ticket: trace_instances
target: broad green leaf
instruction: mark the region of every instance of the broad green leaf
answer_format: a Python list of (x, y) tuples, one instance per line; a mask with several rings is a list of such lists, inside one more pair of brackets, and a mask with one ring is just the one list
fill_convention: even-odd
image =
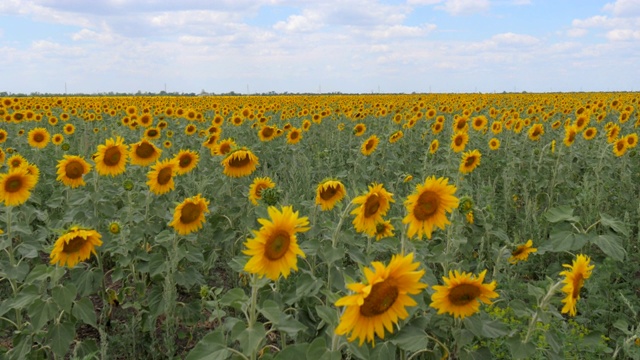
[(226, 347), (225, 339), (223, 329), (221, 328), (211, 332), (201, 339), (185, 358), (185, 360), (223, 360), (228, 359), (231, 353)]
[(75, 334), (75, 327), (73, 323), (67, 322), (52, 325), (48, 334), (50, 338), (49, 344), (56, 355), (62, 358), (66, 355), (70, 348), (70, 343), (74, 340)]
[(306, 359), (318, 359), (322, 356), (328, 351), (325, 339), (322, 337), (317, 337), (309, 346), (306, 353)]
[[(299, 344), (290, 345), (275, 355), (274, 360), (285, 360), (296, 359), (301, 360), (306, 358), (306, 355), (309, 345), (308, 343), (297, 343)], [(189, 358), (184, 360), (190, 360)]]
[(76, 301), (73, 307), (72, 314), (77, 318), (81, 320), (85, 323), (90, 325), (97, 329), (96, 314), (93, 304), (88, 298), (84, 297), (77, 301)]
[(520, 336), (516, 335), (516, 336), (510, 338), (506, 340), (508, 346), (513, 359), (529, 359), (532, 355), (536, 353), (536, 345), (530, 342), (524, 343), (520, 340)]
[(629, 325), (627, 321), (624, 319), (617, 319), (613, 324), (614, 327), (620, 330), (625, 334), (627, 335), (631, 335), (632, 333), (629, 329)]
[(618, 261), (624, 261), (625, 256), (626, 252), (622, 245), (622, 240), (618, 237), (612, 234), (604, 234), (593, 238), (592, 242), (600, 248), (605, 254)]
[(319, 305), (315, 307), (317, 313), (322, 320), (328, 324), (333, 327), (337, 326), (338, 322), (338, 315), (336, 309), (331, 307), (322, 305)]
[(423, 349), (427, 347), (429, 343), (427, 336), (424, 330), (416, 327), (410, 326), (403, 326), (400, 330), (395, 336), (389, 339), (390, 342), (402, 349), (413, 352)]
[(564, 206), (555, 207), (548, 210), (544, 215), (547, 220), (552, 223), (556, 223), (561, 221), (578, 222), (580, 217), (573, 216), (574, 209), (567, 205), (562, 205)]
[(71, 308), (76, 296), (77, 291), (75, 285), (72, 283), (68, 283), (64, 285), (58, 285), (52, 289), (52, 296), (54, 300), (60, 307), (62, 309), (68, 313), (71, 313)]
[(265, 338), (266, 334), (263, 324), (258, 322), (251, 327), (248, 327), (239, 334), (237, 338), (244, 353), (248, 355), (255, 351), (257, 352), (260, 348), (262, 342)]
[(629, 236), (630, 231), (627, 225), (623, 222), (615, 219), (606, 214), (602, 213), (600, 215), (600, 220), (602, 225), (608, 227), (614, 231), (625, 236)]
[(12, 309), (24, 309), (28, 307), (38, 299), (40, 299), (41, 295), (38, 289), (35, 285), (31, 285), (22, 289), (18, 295), (14, 298), (9, 298), (5, 300), (0, 305), (0, 316), (4, 315), (8, 311)]
[(286, 314), (281, 310), (279, 305), (274, 301), (270, 300), (266, 300), (262, 305), (259, 310), (267, 319), (271, 321), (278, 330), (286, 332), (289, 336), (295, 337), (299, 331), (305, 330), (306, 326), (296, 320), (289, 315)]
[(243, 305), (247, 304), (249, 300), (248, 296), (245, 293), (241, 288), (234, 288), (229, 291), (223, 295), (220, 299), (220, 304), (223, 306), (229, 306), (237, 309), (241, 309)]
[(28, 307), (27, 312), (34, 332), (38, 331), (50, 320), (54, 319), (57, 314), (58, 306), (52, 302), (54, 301), (50, 298), (46, 301), (42, 301), (41, 299), (37, 299)]
[(472, 316), (470, 317), (466, 317), (463, 321), (465, 328), (472, 332), (475, 335), (479, 337), (496, 338), (508, 334), (508, 329), (506, 325), (498, 321), (493, 320), (483, 319), (479, 316)]
[(562, 348), (562, 343), (561, 341), (558, 337), (555, 331), (551, 330), (547, 330), (546, 332), (545, 330), (545, 338), (547, 342), (553, 351), (554, 353), (558, 354), (561, 352)]

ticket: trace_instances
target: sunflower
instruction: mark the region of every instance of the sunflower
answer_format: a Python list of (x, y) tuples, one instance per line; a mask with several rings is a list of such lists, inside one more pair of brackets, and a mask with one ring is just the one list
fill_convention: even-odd
[(240, 177), (247, 176), (254, 172), (259, 162), (257, 157), (249, 150), (243, 147), (232, 151), (226, 155), (226, 156), (221, 162), (224, 168), (223, 172), (226, 176), (233, 177)]
[(526, 261), (531, 253), (537, 252), (537, 248), (533, 248), (533, 244), (531, 238), (523, 245), (519, 245), (512, 253), (508, 260), (511, 264), (515, 264), (520, 261)]
[(281, 275), (287, 278), (291, 271), (297, 271), (297, 255), (304, 258), (305, 254), (298, 246), (296, 233), (309, 231), (308, 217), (299, 217), (298, 212), (294, 212), (291, 206), (285, 206), (280, 210), (270, 205), (268, 212), (270, 219), (261, 218), (257, 221), (262, 225), (259, 231), (253, 231), (255, 237), (247, 239), (244, 244), (247, 249), (242, 252), (250, 257), (243, 269), (249, 273), (257, 274), (261, 277), (265, 276), (274, 281), (278, 279)]
[(481, 115), (474, 118), (473, 117), (472, 124), (473, 128), (477, 131), (481, 131), (485, 129), (487, 126), (488, 122), (487, 118), (483, 115)]
[(148, 180), (146, 184), (149, 186), (151, 192), (157, 195), (161, 195), (175, 189), (174, 178), (178, 165), (175, 159), (165, 159), (165, 160), (156, 162), (151, 168), (147, 175)]
[(590, 277), (595, 265), (590, 265), (590, 257), (580, 254), (572, 261), (572, 265), (564, 264), (562, 266), (569, 269), (560, 272), (560, 276), (566, 276), (562, 282), (565, 284), (561, 290), (566, 296), (561, 302), (565, 304), (560, 312), (564, 313), (569, 313), (570, 316), (576, 316), (576, 304), (580, 297), (580, 291), (583, 287), (584, 281)]
[(585, 140), (591, 140), (595, 137), (597, 133), (597, 129), (594, 127), (588, 127), (590, 128), (586, 128), (582, 134)]
[(10, 169), (14, 169), (19, 168), (25, 166), (28, 162), (24, 157), (19, 154), (13, 154), (7, 161), (7, 163)]
[(615, 142), (613, 146), (613, 153), (618, 157), (619, 157), (623, 156), (626, 152), (628, 148), (625, 138), (620, 138), (615, 141)]
[(155, 127), (151, 127), (147, 129), (146, 129), (143, 136), (148, 139), (150, 140), (154, 140), (160, 138), (161, 134), (161, 131), (159, 130), (160, 129)]
[(269, 188), (275, 188), (275, 183), (268, 177), (259, 177), (254, 179), (249, 189), (249, 199), (253, 205), (258, 205), (258, 200), (262, 199), (262, 190)]
[(405, 307), (416, 306), (417, 302), (410, 296), (420, 294), (428, 285), (420, 281), (426, 271), (418, 269), (421, 263), (413, 261), (414, 254), (410, 253), (405, 256), (395, 254), (387, 266), (377, 261), (372, 262), (370, 267), (364, 268), (363, 273), (366, 280), (364, 283), (351, 283), (346, 286), (355, 294), (345, 296), (337, 300), (335, 305), (346, 307), (335, 330), (336, 335), (349, 335), (348, 341), (359, 340), (360, 347), (365, 341), (374, 344), (376, 335), (383, 340), (385, 335), (385, 329), (390, 333), (394, 333), (394, 325), (410, 316)]
[(171, 148), (172, 146), (172, 145), (171, 141), (167, 140), (166, 139), (163, 143), (163, 147), (166, 148)]
[(374, 236), (376, 231), (376, 224), (383, 221), (382, 217), (386, 214), (390, 207), (390, 203), (395, 202), (392, 198), (393, 194), (386, 191), (382, 184), (375, 183), (369, 186), (369, 190), (366, 194), (356, 197), (353, 201), (354, 204), (361, 204), (357, 208), (352, 211), (351, 214), (356, 216), (352, 222), (357, 232), (365, 233), (370, 236)]
[(402, 138), (404, 134), (403, 134), (402, 130), (399, 130), (395, 132), (389, 137), (389, 142), (393, 144), (400, 140)]
[(121, 228), (121, 224), (117, 221), (113, 221), (109, 224), (108, 228), (110, 233), (114, 235), (116, 235), (120, 233), (122, 229)]
[(8, 134), (6, 130), (2, 129), (0, 129), (0, 143), (4, 143), (7, 139)]
[(444, 128), (444, 126), (442, 122), (434, 122), (431, 126), (432, 132), (433, 134), (437, 134), (441, 132)]
[(310, 129), (311, 123), (309, 120), (304, 120), (302, 124), (302, 127), (303, 131), (308, 131)]
[(624, 138), (627, 144), (627, 148), (633, 148), (637, 146), (638, 142), (638, 136), (636, 133), (633, 133), (626, 135)]
[(465, 218), (467, 222), (467, 223), (472, 224), (474, 223), (474, 215), (473, 211), (470, 211), (465, 214)]
[(180, 150), (178, 154), (174, 158), (177, 162), (178, 167), (177, 167), (176, 171), (178, 175), (183, 175), (188, 173), (194, 169), (197, 165), (199, 160), (199, 156), (197, 152), (190, 150)]
[(17, 206), (22, 204), (27, 201), (31, 194), (31, 191), (35, 186), (37, 182), (37, 177), (31, 174), (26, 166), (22, 166), (17, 168), (11, 168), (8, 173), (0, 174), (0, 199), (4, 202), (5, 206)]
[(334, 206), (345, 197), (346, 193), (345, 187), (340, 181), (336, 180), (329, 179), (322, 182), (317, 186), (315, 204), (320, 205), (322, 211), (327, 211), (333, 209)]
[(489, 148), (492, 150), (498, 150), (500, 147), (500, 142), (497, 138), (493, 138), (489, 140)]
[(439, 143), (438, 139), (434, 139), (430, 144), (429, 150), (430, 154), (435, 154), (437, 151), (439, 147)]
[(91, 169), (90, 164), (85, 161), (82, 157), (73, 155), (64, 155), (63, 159), (58, 161), (57, 168), (57, 181), (61, 181), (65, 185), (74, 188), (85, 185), (83, 175), (87, 174)]
[(366, 131), (366, 126), (364, 123), (360, 123), (356, 125), (355, 125), (353, 129), (353, 134), (358, 137), (363, 135)]
[(608, 128), (607, 133), (607, 143), (611, 143), (615, 142), (620, 134), (621, 128), (617, 124), (613, 124)]
[(459, 169), (460, 173), (466, 174), (471, 173), (476, 167), (480, 165), (481, 158), (481, 153), (477, 149), (463, 153)]
[(236, 142), (231, 138), (226, 138), (228, 139), (221, 140), (211, 151), (213, 155), (225, 155), (231, 151), (231, 150), (237, 146)]
[(417, 184), (415, 192), (406, 199), (405, 206), (408, 213), (403, 220), (403, 224), (409, 224), (407, 235), (411, 238), (415, 235), (420, 239), (425, 235), (430, 240), (434, 226), (444, 230), (445, 226), (450, 223), (446, 216), (446, 212), (451, 213), (459, 204), (459, 199), (453, 195), (457, 190), (455, 186), (448, 184), (448, 179), (442, 177), (437, 179), (433, 176), (427, 178), (423, 184)]
[(385, 220), (376, 224), (376, 229), (375, 234), (376, 240), (381, 240), (381, 239), (394, 236), (394, 232), (392, 232), (396, 229), (394, 227), (389, 220)]
[(528, 136), (531, 141), (539, 141), (544, 133), (544, 128), (542, 124), (538, 123), (535, 124), (529, 128), (528, 132)]
[(451, 149), (455, 152), (459, 152), (463, 151), (465, 147), (469, 140), (469, 135), (465, 132), (456, 132), (452, 137), (451, 145)]
[(99, 175), (108, 176), (106, 175), (115, 176), (125, 173), (128, 153), (127, 146), (123, 142), (123, 137), (117, 136), (115, 140), (112, 138), (106, 140), (106, 144), (99, 145), (97, 151), (94, 155), (94, 160), (96, 164), (96, 170)]
[(375, 135), (371, 135), (361, 146), (361, 152), (363, 155), (368, 156), (375, 151), (376, 148), (379, 143), (379, 138)]
[(502, 132), (503, 126), (502, 122), (500, 121), (496, 121), (492, 123), (491, 129), (492, 133), (497, 135), (498, 134)]
[(136, 143), (130, 145), (129, 157), (130, 157), (132, 165), (148, 166), (157, 161), (161, 157), (162, 150), (152, 143), (145, 138), (142, 139), (142, 140)]
[(259, 137), (262, 142), (267, 142), (273, 140), (276, 136), (276, 128), (272, 126), (262, 126), (258, 133)]
[(570, 147), (574, 142), (577, 135), (577, 128), (574, 126), (569, 126), (565, 128), (565, 136), (563, 142), (565, 146)]
[(3, 164), (6, 158), (6, 156), (5, 152), (1, 147), (0, 150), (0, 167)]
[(168, 225), (172, 227), (181, 235), (186, 235), (196, 231), (202, 228), (205, 219), (204, 214), (209, 212), (208, 206), (209, 202), (199, 194), (197, 195), (186, 199), (175, 208), (173, 216), (173, 220)]
[(30, 146), (36, 148), (41, 149), (47, 146), (50, 140), (50, 135), (48, 131), (44, 128), (34, 128), (28, 132), (28, 142)]
[(495, 292), (496, 284), (495, 280), (488, 284), (483, 284), (487, 270), (482, 271), (477, 278), (473, 274), (465, 272), (460, 273), (457, 269), (455, 272), (449, 272), (449, 277), (443, 277), (444, 285), (436, 285), (432, 287), (436, 291), (432, 296), (430, 306), (438, 310), (438, 314), (447, 313), (457, 318), (463, 318), (470, 316), (479, 311), (480, 302), (487, 304), (491, 304), (491, 299), (500, 296)]
[(291, 128), (287, 134), (287, 143), (290, 144), (297, 144), (302, 138), (302, 132), (300, 129), (296, 128)]
[(197, 128), (195, 125), (191, 124), (190, 124), (185, 127), (185, 134), (189, 135), (190, 136), (196, 133), (197, 132)]
[(80, 262), (89, 258), (92, 254), (97, 255), (95, 248), (102, 245), (101, 235), (96, 230), (84, 229), (75, 226), (57, 239), (50, 254), (50, 263), (72, 268)]

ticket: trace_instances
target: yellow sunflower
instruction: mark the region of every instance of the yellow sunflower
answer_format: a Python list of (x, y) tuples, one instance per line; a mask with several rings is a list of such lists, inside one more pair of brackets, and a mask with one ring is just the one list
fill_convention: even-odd
[(6, 156), (5, 152), (1, 147), (0, 150), (0, 166), (5, 162), (6, 158)]
[(119, 175), (125, 172), (128, 153), (127, 148), (122, 137), (117, 136), (115, 140), (112, 138), (106, 140), (106, 144), (99, 145), (97, 151), (94, 155), (94, 160), (96, 164), (96, 170), (99, 175), (106, 176), (108, 175), (113, 176)]
[(333, 209), (335, 205), (339, 202), (344, 198), (346, 194), (346, 190), (344, 186), (340, 181), (336, 180), (329, 179), (322, 182), (317, 186), (315, 204), (320, 205), (322, 211), (327, 211)]
[(8, 134), (6, 130), (2, 129), (0, 129), (0, 143), (4, 143), (7, 139)]
[(34, 128), (28, 132), (28, 142), (30, 146), (36, 148), (41, 149), (47, 146), (50, 140), (50, 135), (48, 131), (44, 128)]
[(155, 162), (161, 157), (162, 150), (145, 138), (140, 141), (136, 143), (130, 145), (129, 157), (131, 165), (148, 166)]
[(53, 144), (57, 146), (62, 144), (64, 142), (64, 138), (62, 134), (55, 134), (54, 136), (53, 134), (52, 140), (51, 140)]
[(429, 150), (430, 154), (435, 154), (437, 151), (439, 147), (439, 141), (438, 139), (434, 139), (430, 144), (430, 146)]
[(176, 171), (178, 175), (183, 175), (188, 173), (194, 169), (197, 165), (199, 160), (199, 156), (197, 152), (190, 150), (180, 150), (174, 158), (177, 162), (178, 167), (177, 167)]
[(61, 181), (65, 185), (74, 188), (85, 185), (83, 177), (86, 174), (91, 170), (91, 166), (82, 157), (73, 155), (64, 155), (63, 159), (58, 161), (57, 168), (57, 181)]
[(348, 335), (349, 342), (358, 339), (360, 347), (365, 341), (375, 344), (375, 336), (383, 340), (385, 336), (385, 329), (390, 333), (394, 333), (394, 326), (409, 316), (406, 307), (416, 306), (417, 302), (410, 296), (420, 294), (428, 285), (420, 281), (424, 274), (425, 270), (418, 270), (420, 263), (413, 261), (414, 254), (410, 253), (405, 256), (395, 254), (387, 266), (377, 261), (371, 263), (371, 267), (364, 268), (363, 272), (366, 280), (364, 283), (351, 283), (346, 286), (355, 294), (345, 296), (336, 301), (335, 305), (346, 307), (335, 330), (336, 335)]
[(297, 272), (297, 256), (305, 257), (304, 253), (298, 246), (296, 233), (309, 231), (308, 217), (299, 217), (298, 212), (294, 212), (291, 206), (285, 206), (280, 210), (270, 205), (268, 209), (269, 219), (259, 218), (258, 222), (262, 225), (259, 231), (253, 231), (255, 237), (247, 239), (244, 245), (247, 249), (242, 252), (250, 257), (243, 269), (249, 273), (257, 274), (261, 277), (266, 277), (275, 281), (282, 275), (286, 278), (292, 270)]
[(174, 177), (178, 166), (175, 159), (166, 159), (157, 162), (151, 168), (147, 175), (148, 180), (146, 184), (149, 186), (151, 192), (157, 195), (161, 195), (167, 193), (175, 188)]
[(451, 145), (451, 149), (455, 152), (459, 152), (463, 151), (465, 147), (469, 140), (469, 135), (465, 132), (456, 132), (452, 137)]
[(577, 135), (577, 128), (574, 126), (567, 126), (565, 129), (565, 136), (563, 142), (565, 146), (570, 147), (574, 142)]
[(480, 165), (481, 158), (481, 154), (477, 149), (470, 151), (463, 153), (463, 154), (459, 168), (459, 171), (464, 174), (471, 173), (476, 167)]
[(92, 254), (97, 255), (95, 248), (102, 245), (101, 235), (96, 230), (84, 229), (74, 226), (69, 229), (69, 231), (57, 239), (50, 254), (50, 264), (57, 264), (60, 266), (66, 266), (72, 268), (80, 262), (89, 258)]
[(356, 125), (355, 125), (353, 129), (353, 134), (358, 137), (363, 135), (365, 133), (366, 129), (366, 125), (364, 123), (360, 123)]
[(381, 240), (381, 239), (394, 236), (394, 232), (392, 232), (396, 229), (394, 227), (389, 220), (385, 220), (376, 224), (376, 230), (375, 234), (376, 240)]
[(7, 159), (7, 163), (10, 169), (13, 169), (25, 166), (28, 162), (27, 161), (24, 157), (19, 154), (15, 154), (13, 155)]
[(368, 193), (357, 197), (353, 201), (354, 204), (361, 204), (350, 213), (356, 216), (352, 222), (357, 232), (365, 233), (370, 236), (374, 236), (376, 231), (376, 224), (383, 221), (383, 218), (390, 208), (390, 203), (395, 202), (392, 197), (394, 195), (385, 190), (383, 185), (375, 183), (368, 187), (369, 189)]
[(224, 167), (223, 173), (227, 176), (232, 177), (240, 177), (247, 176), (254, 172), (259, 163), (258, 158), (249, 150), (243, 147), (234, 150), (227, 154), (227, 156), (221, 161), (221, 165)]
[(172, 227), (181, 235), (186, 235), (196, 231), (203, 227), (203, 225), (205, 218), (204, 214), (209, 212), (208, 206), (209, 202), (199, 194), (197, 195), (186, 199), (175, 208), (172, 221), (168, 225)]
[(448, 179), (442, 177), (437, 179), (433, 176), (427, 178), (423, 184), (417, 184), (415, 192), (406, 199), (405, 206), (408, 213), (403, 220), (403, 224), (409, 224), (407, 236), (411, 238), (416, 235), (420, 240), (425, 234), (430, 240), (434, 226), (443, 230), (451, 222), (447, 219), (446, 212), (451, 213), (459, 204), (459, 199), (453, 195), (457, 190), (455, 186), (448, 184)]
[(580, 291), (583, 287), (584, 281), (590, 277), (595, 265), (590, 265), (590, 257), (580, 254), (572, 261), (572, 265), (564, 264), (562, 265), (569, 269), (560, 272), (560, 276), (565, 276), (563, 283), (565, 284), (561, 290), (566, 296), (561, 302), (565, 304), (560, 312), (564, 313), (569, 313), (570, 316), (576, 316), (576, 306), (577, 302), (580, 298)]
[(287, 134), (287, 143), (290, 144), (297, 144), (302, 138), (302, 132), (300, 129), (296, 128), (291, 128)]
[(402, 131), (403, 130), (399, 130), (395, 132), (389, 137), (389, 142), (391, 143), (395, 143), (400, 140), (403, 136), (404, 135)]
[(529, 128), (528, 132), (528, 136), (531, 141), (539, 141), (544, 133), (544, 128), (542, 124), (538, 123), (535, 124)]
[(527, 261), (529, 254), (537, 252), (537, 248), (533, 248), (533, 244), (530, 238), (524, 245), (520, 245), (513, 251), (511, 256), (508, 260), (511, 264), (515, 264), (520, 261)]
[(253, 205), (258, 205), (258, 200), (262, 198), (262, 190), (269, 188), (275, 188), (275, 183), (268, 177), (259, 177), (254, 179), (252, 184), (250, 185), (249, 192), (249, 199)]
[(65, 124), (63, 128), (64, 133), (68, 135), (72, 135), (75, 131), (75, 126), (72, 124)]
[(638, 136), (636, 133), (633, 133), (626, 135), (624, 138), (627, 144), (627, 147), (628, 149), (636, 147), (638, 143)]
[(620, 138), (615, 141), (615, 142), (613, 146), (613, 151), (616, 156), (619, 157), (623, 156), (626, 152), (628, 148), (627, 145), (625, 138)]
[(233, 150), (237, 145), (233, 139), (232, 138), (228, 138), (223, 140), (222, 140), (216, 144), (216, 146), (211, 149), (212, 156), (213, 155), (225, 155)]
[(495, 280), (488, 284), (483, 284), (487, 270), (482, 271), (477, 278), (473, 274), (465, 272), (460, 273), (457, 269), (455, 272), (449, 272), (449, 277), (443, 277), (444, 285), (436, 285), (432, 287), (436, 291), (432, 296), (430, 306), (438, 310), (438, 314), (447, 313), (457, 318), (463, 318), (470, 316), (479, 311), (480, 302), (487, 304), (492, 304), (490, 299), (497, 298), (499, 295), (495, 292), (496, 284)]
[(375, 135), (371, 135), (361, 146), (361, 153), (366, 156), (368, 156), (374, 152), (377, 147), (379, 143), (379, 138)]
[(0, 174), (0, 200), (4, 202), (5, 206), (17, 206), (22, 204), (27, 201), (31, 194), (31, 191), (37, 183), (37, 177), (31, 174), (26, 166), (22, 166), (17, 168), (11, 168), (8, 173)]
[(262, 126), (258, 133), (259, 137), (262, 142), (267, 142), (273, 140), (276, 136), (276, 128), (272, 126)]
[(161, 131), (159, 130), (160, 129), (155, 127), (151, 127), (147, 129), (146, 129), (144, 133), (144, 137), (148, 139), (153, 140), (157, 139), (161, 137)]
[(500, 147), (500, 142), (497, 138), (493, 138), (489, 140), (489, 148), (492, 150), (498, 150)]

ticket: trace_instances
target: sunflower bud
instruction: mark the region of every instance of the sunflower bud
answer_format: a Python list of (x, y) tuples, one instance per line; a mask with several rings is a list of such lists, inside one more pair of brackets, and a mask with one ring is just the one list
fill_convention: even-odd
[(277, 188), (273, 187), (275, 188), (268, 188), (263, 190), (261, 196), (262, 194), (262, 199), (266, 204), (270, 206), (274, 206), (279, 202), (280, 198), (280, 192)]
[(459, 207), (458, 207), (461, 212), (466, 214), (467, 213), (474, 208), (474, 203), (471, 197), (467, 196), (463, 196), (460, 200)]
[(131, 191), (133, 189), (134, 185), (133, 181), (132, 181), (128, 179), (123, 182), (123, 188), (127, 191)]

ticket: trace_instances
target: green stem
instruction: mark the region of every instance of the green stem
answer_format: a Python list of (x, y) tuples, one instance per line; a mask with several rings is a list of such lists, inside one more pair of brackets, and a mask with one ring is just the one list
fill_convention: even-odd
[(529, 341), (530, 337), (535, 329), (537, 320), (540, 311), (544, 311), (548, 304), (551, 298), (559, 288), (561, 288), (563, 284), (563, 280), (557, 282), (549, 288), (547, 294), (540, 300), (539, 305), (537, 310), (534, 314), (530, 322), (525, 338), (521, 343), (526, 343)]

